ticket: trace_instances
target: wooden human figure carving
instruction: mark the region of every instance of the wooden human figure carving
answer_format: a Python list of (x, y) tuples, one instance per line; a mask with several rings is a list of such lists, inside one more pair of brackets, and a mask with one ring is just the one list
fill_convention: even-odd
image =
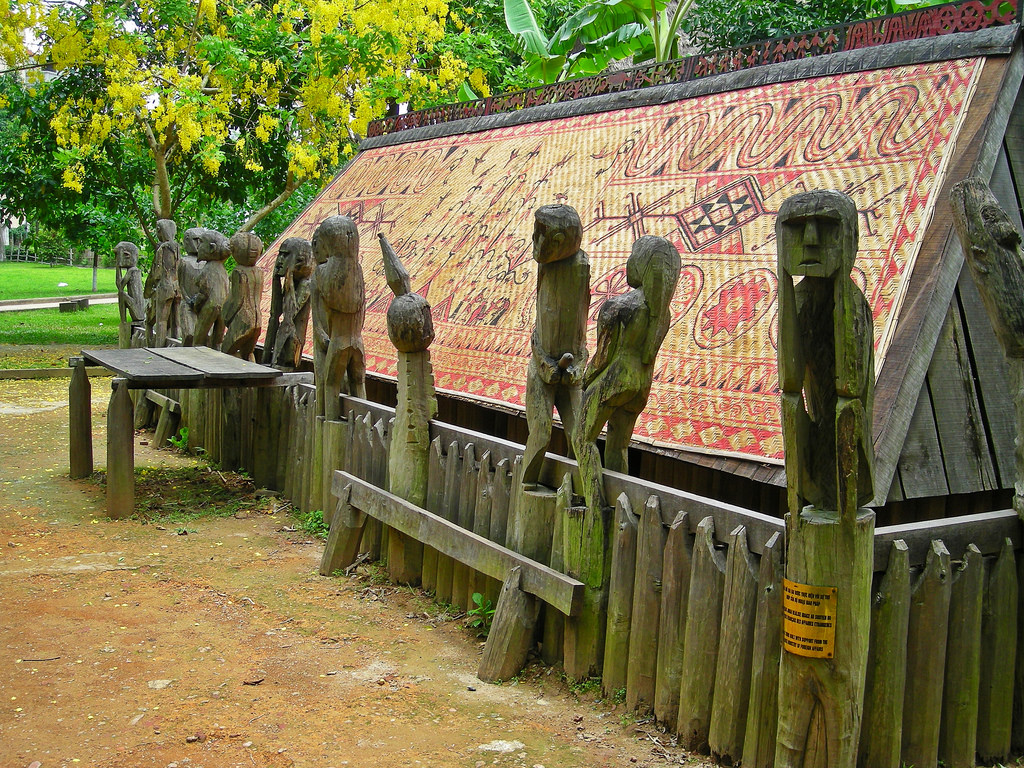
[(224, 336), (225, 327), (222, 311), (230, 290), (230, 284), (224, 263), (230, 253), (228, 240), (222, 233), (207, 229), (201, 233), (198, 257), (203, 266), (198, 279), (197, 294), (193, 297), (192, 306), (197, 318), (193, 342), (194, 346), (208, 346), (216, 349), (220, 347)]
[(145, 307), (146, 303), (143, 293), (141, 273), (137, 265), (139, 255), (137, 246), (133, 243), (125, 241), (117, 244), (114, 249), (116, 264), (116, 284), (118, 291), (118, 300), (120, 320), (119, 333), (119, 348), (132, 348), (136, 328), (142, 324), (144, 336)]
[[(429, 422), (436, 414), (437, 409), (429, 349), (434, 333), (429, 304), (426, 299), (412, 291), (409, 275), (382, 232), (379, 237), (387, 283), (395, 295), (387, 311), (388, 336), (398, 351), (398, 395), (389, 458), (390, 492), (420, 507), (425, 507), (430, 444)], [(388, 537), (389, 549), (388, 568), (392, 578), (401, 583), (418, 582), (422, 568), (423, 546), (393, 529)]]
[(873, 498), (873, 455), (871, 421), (874, 379), (872, 314), (865, 298), (850, 276), (857, 250), (857, 208), (847, 195), (830, 190), (798, 194), (782, 203), (776, 225), (779, 268), (779, 333), (778, 358), (788, 495), (786, 576), (796, 589), (835, 595), (831, 637), (822, 624), (803, 620), (804, 611), (784, 612), (784, 650), (780, 667), (778, 731), (775, 764), (778, 768), (855, 768), (864, 697), (870, 630), (874, 513), (859, 506)]
[[(266, 345), (273, 344), (271, 364), (286, 370), (293, 370), (299, 365), (309, 326), (311, 307), (312, 277), (316, 264), (313, 258), (311, 244), (302, 238), (289, 238), (282, 243), (275, 267), (274, 290), (280, 291), (277, 301), (280, 308), (279, 326), (274, 329), (273, 340), (268, 328)], [(280, 282), (277, 277), (279, 265), (283, 270)], [(271, 314), (274, 310), (274, 297), (272, 296)]]
[(604, 467), (619, 472), (628, 472), (628, 447), (637, 418), (646, 406), (653, 381), (655, 359), (668, 330), (671, 316), (670, 305), (680, 273), (681, 261), (677, 250), (667, 239), (646, 235), (634, 243), (626, 268), (627, 283), (634, 290), (608, 299), (598, 313), (596, 349), (585, 374), (582, 407), (574, 436), (574, 444), (588, 506), (593, 509), (607, 507), (603, 486), (601, 461), (597, 440), (603, 427), (608, 425), (605, 447)]
[(1021, 248), (1021, 235), (984, 181), (969, 177), (953, 186), (950, 194), (954, 221), (971, 273), (1007, 362), (1010, 387), (1016, 411), (1015, 462), (1016, 469), (1014, 507), (1020, 517), (1024, 520), (1024, 252)]
[(364, 349), (361, 336), (365, 312), (365, 295), (363, 275), (359, 260), (359, 238), (355, 223), (347, 216), (332, 216), (319, 225), (313, 237), (312, 248), (318, 264), (314, 274), (313, 305), (315, 337), (314, 347), (322, 345), (323, 364), (316, 372), (318, 409), (327, 420), (339, 420), (342, 416), (339, 396), (343, 393), (365, 398), (365, 376)]
[(180, 291), (183, 299), (179, 304), (178, 319), (178, 327), (183, 345), (191, 346), (196, 322), (196, 315), (190, 300), (199, 292), (198, 283), (199, 277), (202, 267), (198, 260), (198, 254), (203, 235), (204, 229), (198, 227), (188, 229), (183, 233), (182, 252), (179, 256), (178, 267), (178, 278)]
[(157, 232), (160, 242), (157, 247), (152, 267), (147, 277), (144, 293), (150, 304), (151, 325), (147, 330), (148, 343), (152, 346), (165, 347), (168, 336), (176, 337), (178, 333), (177, 320), (181, 295), (178, 278), (179, 245), (175, 242), (176, 226), (174, 220), (162, 219), (157, 222)]
[(566, 436), (572, 436), (581, 402), (583, 373), (586, 365), (586, 326), (590, 300), (590, 266), (586, 253), (581, 250), (582, 226), (577, 212), (569, 205), (547, 205), (536, 210), (533, 240), (533, 258), (538, 262), (536, 322), (531, 339), (531, 359), (527, 371), (526, 412), (529, 432), (523, 460), (523, 485), (534, 485), (538, 482), (552, 428), (553, 409), (557, 407)]
[(281, 319), (283, 296), (283, 287), (292, 257), (290, 250), (286, 246), (287, 240), (279, 248), (271, 278), (271, 297), (268, 320), (267, 331), (265, 336), (262, 362), (267, 365), (273, 364), (275, 356), (275, 350), (277, 334)]
[(222, 310), (223, 319), (226, 329), (221, 351), (250, 361), (261, 329), (259, 303), (262, 292), (263, 272), (254, 265), (263, 251), (263, 244), (260, 238), (251, 232), (238, 232), (229, 240), (229, 250), (237, 265), (230, 275), (230, 292)]

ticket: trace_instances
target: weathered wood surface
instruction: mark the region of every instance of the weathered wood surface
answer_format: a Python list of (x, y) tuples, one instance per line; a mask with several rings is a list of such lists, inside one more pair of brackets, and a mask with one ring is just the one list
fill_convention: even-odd
[(651, 496), (643, 507), (638, 528), (637, 546), (628, 665), (626, 702), (629, 710), (652, 711), (655, 701), (663, 564), (667, 530), (663, 524), (659, 500), (656, 496)]
[[(474, 444), (467, 444), (462, 451), (461, 475), (459, 479), (458, 508), (456, 522), (463, 530), (471, 530), (476, 496), (476, 481), (478, 468)], [(456, 560), (453, 565), (452, 574), (452, 604), (465, 612), (472, 604), (469, 598), (470, 568), (466, 563)]]
[[(177, 403), (165, 398), (168, 404), (161, 408), (153, 441), (155, 448), (162, 448), (169, 444), (170, 438), (176, 436), (179, 430), (181, 419), (181, 407)], [(148, 397), (151, 392), (146, 392)]]
[(586, 584), (580, 614), (566, 621), (564, 632), (564, 671), (570, 679), (579, 680), (599, 675), (604, 652), (608, 587), (611, 567), (607, 544), (610, 526), (610, 510), (604, 509), (593, 510), (588, 507), (564, 506), (565, 500), (556, 512), (556, 523), (561, 516), (564, 566), (566, 573)]
[(1012, 541), (1006, 540), (1003, 549), (990, 564), (986, 578), (982, 617), (977, 739), (976, 750), (981, 762), (987, 764), (1007, 761), (1011, 747), (1014, 676), (1007, 671), (1017, 657), (1017, 651), (1021, 639), (1018, 635), (1018, 612), (1019, 586), (1017, 579)]
[(516, 513), (510, 532), (511, 538), (510, 547), (539, 562), (549, 563), (553, 532), (556, 522), (555, 512), (557, 501), (556, 491), (545, 486), (513, 487), (513, 492), (516, 496)]
[(1000, 553), (1006, 539), (1009, 538), (1017, 549), (1024, 545), (1020, 523), (1015, 510), (1008, 509), (990, 512), (876, 528), (874, 570), (878, 572), (886, 570), (890, 549), (893, 541), (903, 540), (908, 547), (909, 563), (912, 567), (923, 565), (931, 552), (933, 540), (941, 540), (952, 551), (964, 551), (968, 545), (974, 543), (985, 556)]
[(949, 612), (940, 732), (939, 759), (946, 768), (973, 768), (975, 762), (980, 674), (981, 629), (985, 574), (985, 565), (981, 554), (976, 547), (969, 546), (952, 578)]
[[(461, 478), (462, 458), (458, 442), (452, 441), (448, 448), (445, 470), (442, 511), (439, 515), (450, 522), (457, 524), (458, 516), (458, 496)], [(436, 599), (443, 604), (451, 602), (453, 585), (454, 560), (446, 555), (439, 551), (437, 565)]]
[(106, 503), (108, 516), (113, 519), (120, 519), (130, 516), (134, 510), (134, 415), (127, 380), (117, 378), (112, 381), (112, 393), (108, 407), (107, 424), (107, 495)]
[[(1013, 711), (1013, 719), (1011, 737), (1011, 749), (1019, 753), (1024, 752), (1024, 638), (1018, 637), (1016, 662), (1014, 670)], [(1018, 623), (1024, 615), (1024, 553), (1017, 553), (1016, 560), (1016, 572), (1018, 584), (1018, 600), (1017, 607)]]
[(69, 385), (69, 452), (70, 474), (72, 479), (88, 477), (93, 471), (92, 419), (91, 414), (91, 386), (84, 364), (73, 365), (72, 376)]
[[(544, 663), (553, 666), (562, 662), (564, 658), (564, 639), (565, 615), (550, 606), (545, 606), (541, 656)], [(563, 526), (559, 525), (557, 521), (560, 509), (566, 509), (572, 505), (572, 475), (565, 474), (557, 492), (558, 496), (556, 507), (556, 522), (553, 533), (549, 566), (559, 572), (564, 572)], [(516, 478), (521, 482), (522, 460), (518, 456), (513, 464), (511, 487), (515, 488)]]
[[(473, 517), (470, 529), (480, 537), (494, 541), (490, 537), (491, 491), (492, 479), (491, 460), (489, 452), (485, 452), (480, 458), (474, 495), (474, 504)], [(496, 581), (476, 571), (470, 571), (467, 592), (468, 605), (474, 606), (473, 595), (478, 593), (482, 598), (488, 593), (488, 583)]]
[(675, 726), (678, 714), (679, 692), (681, 684), (684, 640), (688, 605), (693, 546), (685, 511), (680, 511), (676, 515), (668, 531), (663, 557), (663, 567), (656, 685), (654, 711), (657, 721), (671, 728)]
[(949, 552), (941, 541), (933, 541), (923, 573), (917, 578), (912, 590), (907, 642), (906, 684), (903, 711), (901, 758), (903, 763), (921, 768), (933, 768), (937, 765), (942, 705), (951, 577)]
[(602, 674), (602, 688), (605, 697), (614, 697), (619, 690), (626, 688), (633, 609), (634, 585), (637, 561), (638, 519), (633, 512), (627, 496), (621, 495), (616, 502), (612, 531), (611, 552), (611, 572), (608, 598), (606, 638)]
[(778, 712), (778, 689), (782, 628), (782, 582), (783, 572), (782, 560), (783, 538), (779, 533), (767, 543), (759, 565), (758, 590), (752, 657), (752, 668), (749, 703), (744, 738), (742, 765), (752, 768), (773, 768), (775, 755)]
[(521, 589), (522, 567), (518, 565), (511, 568), (503, 584), (497, 604), (477, 675), (483, 682), (494, 682), (511, 678), (519, 672), (525, 664), (532, 641), (540, 605), (539, 600)]
[(159, 388), (163, 386), (189, 386), (190, 382), (201, 382), (204, 377), (203, 372), (185, 364), (167, 358), (154, 349), (141, 348), (137, 349), (83, 350), (82, 355), (86, 360), (113, 371), (129, 380), (132, 388)]
[[(440, 439), (436, 438), (431, 443), (430, 452), (428, 460), (428, 478), (425, 508), (432, 513), (443, 516), (445, 464), (446, 458), (442, 451)], [(438, 552), (431, 547), (424, 547), (421, 574), (421, 587), (428, 592), (435, 592), (437, 583)]]
[(888, 565), (872, 601), (871, 636), (865, 690), (864, 718), (862, 722), (858, 760), (858, 768), (900, 768), (902, 725), (906, 678), (907, 638), (911, 599), (909, 552), (906, 543), (898, 539), (892, 542)]
[(385, 492), (371, 484), (347, 473), (335, 472), (334, 487), (336, 493), (350, 485), (350, 503), (352, 507), (380, 520), (448, 556), (494, 578), (501, 578), (515, 565), (522, 566), (522, 589), (536, 596), (569, 616), (577, 615), (581, 609), (583, 588), (582, 583), (462, 528), (458, 525)]
[(281, 371), (245, 360), (240, 359), (208, 347), (197, 346), (195, 347), (165, 347), (149, 350), (165, 360), (200, 371), (207, 379), (248, 380), (274, 379), (283, 375)]
[(709, 746), (713, 757), (721, 763), (728, 765), (741, 761), (750, 699), (750, 686), (753, 658), (754, 633), (758, 600), (758, 565), (746, 547), (746, 530), (740, 525), (731, 534), (727, 557), (720, 637), (709, 733)]
[(708, 515), (698, 525), (694, 545), (683, 653), (682, 674), (676, 730), (681, 745), (691, 751), (708, 753), (708, 739), (718, 653), (725, 579), (725, 555), (714, 546), (714, 520)]
[(328, 576), (351, 565), (356, 559), (366, 520), (365, 513), (351, 504), (350, 490), (347, 486), (334, 491), (338, 501), (329, 523), (329, 532), (319, 570), (320, 575)]

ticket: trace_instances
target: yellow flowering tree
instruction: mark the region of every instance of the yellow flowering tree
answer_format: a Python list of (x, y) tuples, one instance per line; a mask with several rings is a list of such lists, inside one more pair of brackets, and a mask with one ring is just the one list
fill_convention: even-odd
[(87, 169), (127, 143), (137, 145), (151, 162), (153, 216), (173, 219), (180, 206), (197, 190), (248, 203), (251, 213), (240, 229), (249, 230), (308, 181), (323, 181), (353, 152), (369, 121), (406, 102), (414, 106), (452, 98), (470, 73), (464, 62), (438, 44), (444, 36), (449, 10), (445, 0), (134, 0), (123, 2), (92, 0), (53, 4), (38, 0), (0, 0), (0, 11), (13, 20), (0, 39), (0, 52), (10, 68), (41, 62), (56, 73), (55, 81), (31, 84), (41, 92), (59, 86), (62, 97), (44, 99), (52, 111), (50, 122), (64, 164), (62, 182), (66, 188), (82, 190)]

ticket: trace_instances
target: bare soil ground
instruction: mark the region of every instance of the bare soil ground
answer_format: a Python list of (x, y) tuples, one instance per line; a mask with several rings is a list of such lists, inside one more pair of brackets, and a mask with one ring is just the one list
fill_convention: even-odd
[[(649, 722), (635, 721), (614, 703), (598, 700), (599, 692), (569, 690), (558, 671), (533, 663), (516, 682), (488, 686), (474, 677), (482, 645), (460, 620), (444, 614), (425, 594), (386, 585), (364, 566), (352, 577), (324, 578), (315, 574), (323, 543), (302, 532), (279, 500), (256, 495), (244, 483), (178, 453), (152, 450), (146, 434), (136, 435), (136, 464), (146, 470), (140, 481), (140, 505), (151, 520), (111, 521), (105, 518), (102, 487), (97, 480), (71, 481), (67, 475), (67, 379), (0, 382), (0, 767), (215, 768), (231, 766), (439, 766), (543, 768), (695, 765)], [(107, 379), (93, 383), (94, 451), (98, 470), (104, 468)], [(202, 497), (195, 485), (225, 489), (238, 498), (224, 502)], [(218, 516), (189, 517), (218, 503)]]

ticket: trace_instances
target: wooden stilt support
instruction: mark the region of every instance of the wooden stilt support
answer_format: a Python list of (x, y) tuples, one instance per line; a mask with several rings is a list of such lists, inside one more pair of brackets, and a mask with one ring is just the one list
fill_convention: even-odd
[(616, 502), (613, 533), (605, 647), (602, 674), (602, 689), (605, 697), (611, 698), (626, 687), (629, 657), (630, 637), (637, 552), (638, 518), (633, 512), (628, 497), (621, 493)]
[(108, 410), (107, 455), (107, 510), (109, 518), (116, 519), (131, 516), (134, 506), (134, 415), (127, 380), (120, 378), (114, 378), (112, 386), (113, 390)]
[(87, 477), (93, 473), (93, 455), (91, 409), (91, 387), (85, 367), (84, 360), (78, 359), (74, 362), (69, 389), (69, 444), (70, 476), (74, 479)]

